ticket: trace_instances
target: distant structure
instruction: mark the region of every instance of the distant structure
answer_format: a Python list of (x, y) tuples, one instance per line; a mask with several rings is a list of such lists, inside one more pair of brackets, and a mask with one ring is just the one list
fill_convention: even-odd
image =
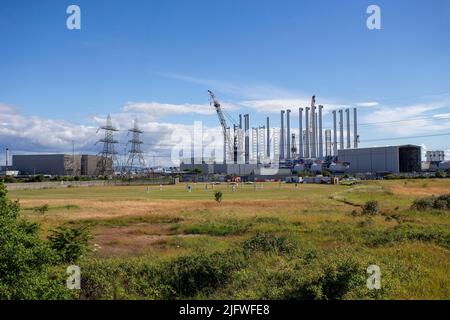
[(132, 139), (127, 142), (132, 144), (128, 152), (128, 158), (123, 168), (123, 172), (129, 174), (136, 172), (140, 172), (147, 171), (147, 167), (146, 162), (144, 158), (143, 153), (141, 146), (143, 143), (140, 138), (140, 136), (144, 132), (138, 128), (138, 121), (139, 120), (135, 119), (133, 128), (128, 130), (132, 135)]
[(443, 162), (445, 159), (445, 155), (444, 151), (427, 151), (426, 154), (426, 161), (431, 162)]
[(421, 172), (421, 147), (413, 145), (402, 145), (398, 146), (376, 147), (353, 149), (338, 149), (338, 161), (350, 163), (349, 173), (404, 173)]
[(12, 169), (18, 171), (22, 175), (35, 175), (40, 174), (56, 176), (73, 175), (75, 171), (77, 175), (86, 176), (93, 176), (97, 174), (97, 165), (101, 160), (101, 156), (84, 154), (38, 154), (34, 155), (13, 155), (12, 158), (13, 164)]
[(114, 146), (119, 142), (114, 139), (114, 132), (119, 131), (112, 124), (110, 115), (108, 115), (106, 125), (99, 128), (97, 132), (100, 130), (104, 130), (105, 134), (104, 133), (104, 138), (98, 141), (99, 142), (103, 143), (103, 150), (99, 155), (101, 158), (97, 165), (97, 173), (100, 175), (112, 175), (114, 172), (114, 165), (117, 164), (117, 159), (116, 155), (117, 153)]

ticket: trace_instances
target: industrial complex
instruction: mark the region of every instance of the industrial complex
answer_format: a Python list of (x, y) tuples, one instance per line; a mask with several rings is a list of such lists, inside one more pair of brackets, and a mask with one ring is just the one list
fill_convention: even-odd
[[(208, 158), (198, 157), (191, 149), (191, 158), (181, 160), (178, 169), (163, 173), (172, 174), (194, 173), (206, 177), (238, 177), (245, 180), (260, 179), (284, 179), (302, 174), (320, 175), (326, 172), (331, 175), (341, 175), (346, 174), (370, 176), (383, 176), (389, 174), (416, 174), (425, 171), (449, 170), (450, 164), (444, 160), (444, 151), (426, 151), (426, 161), (422, 161), (420, 146), (408, 145), (359, 148), (360, 138), (358, 128), (358, 108), (344, 108), (330, 111), (332, 127), (328, 129), (323, 127), (324, 105), (316, 105), (316, 97), (312, 95), (311, 106), (281, 110), (280, 117), (280, 127), (271, 127), (269, 116), (263, 125), (250, 127), (250, 114), (240, 114), (238, 123), (229, 123), (226, 119), (226, 115), (213, 91), (209, 91), (211, 107), (215, 109), (221, 127), (223, 139), (223, 159)], [(2, 167), (3, 174), (26, 176), (40, 174), (55, 176), (101, 176), (128, 175), (144, 176), (155, 173), (155, 168), (150, 168), (146, 163), (142, 149), (141, 135), (143, 131), (139, 129), (137, 119), (128, 131), (132, 138), (127, 142), (128, 150), (126, 159), (119, 165), (117, 157), (115, 133), (119, 130), (112, 125), (111, 117), (109, 115), (105, 125), (99, 128), (105, 135), (97, 142), (103, 146), (97, 155), (61, 154), (12, 155), (12, 165)]]

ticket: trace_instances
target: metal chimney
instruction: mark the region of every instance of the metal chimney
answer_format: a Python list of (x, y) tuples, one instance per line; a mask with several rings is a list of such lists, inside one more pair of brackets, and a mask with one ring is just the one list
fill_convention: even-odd
[(345, 111), (346, 112), (347, 130), (347, 149), (350, 149), (351, 147), (351, 143), (350, 126), (350, 109), (347, 108)]
[(286, 135), (287, 141), (287, 145), (286, 149), (287, 153), (286, 159), (291, 159), (291, 142), (290, 125), (290, 116), (291, 110), (287, 108), (286, 113), (287, 131)]
[(266, 119), (266, 148), (267, 148), (266, 152), (267, 156), (267, 159), (270, 159), (270, 121), (268, 116)]
[(319, 143), (319, 158), (323, 158), (323, 140), (322, 123), (322, 113), (323, 105), (319, 105), (319, 118), (318, 123)]
[(248, 164), (249, 164), (249, 156), (250, 152), (249, 143), (250, 143), (249, 138), (249, 114), (245, 114), (244, 116), (244, 120), (245, 138), (245, 163)]
[(337, 156), (337, 144), (338, 146), (337, 137), (337, 119), (336, 110), (334, 110), (332, 111), (333, 117), (333, 155), (336, 156)]
[(354, 148), (357, 149), (358, 147), (358, 137), (357, 120), (357, 109), (355, 108), (353, 109), (354, 119)]
[(7, 171), (9, 170), (8, 165), (9, 152), (9, 148), (6, 148), (5, 152), (6, 154), (6, 162), (5, 173), (5, 177), (6, 175), (6, 171)]
[(299, 153), (299, 158), (303, 158), (304, 157), (303, 146), (303, 125), (302, 121), (303, 115), (303, 108), (299, 108), (299, 148), (298, 155)]
[(305, 123), (306, 127), (305, 146), (305, 158), (310, 158), (310, 141), (309, 122), (309, 112), (310, 108), (306, 106), (305, 111)]
[(326, 130), (325, 131), (325, 153), (326, 157), (328, 157), (332, 155), (331, 138), (331, 131), (332, 130), (328, 129)]
[(316, 132), (317, 134), (316, 127), (316, 107), (312, 105), (311, 110), (312, 128), (312, 134), (311, 153), (311, 158), (316, 158), (317, 156), (316, 151), (317, 153), (317, 149)]
[(285, 158), (285, 152), (284, 148), (285, 144), (285, 140), (284, 123), (284, 117), (285, 111), (283, 110), (281, 110), (281, 124), (280, 141), (280, 159), (284, 160)]
[(339, 121), (340, 133), (340, 145), (339, 149), (344, 149), (344, 134), (343, 130), (344, 126), (343, 121), (343, 111), (341, 108), (339, 111), (340, 123)]

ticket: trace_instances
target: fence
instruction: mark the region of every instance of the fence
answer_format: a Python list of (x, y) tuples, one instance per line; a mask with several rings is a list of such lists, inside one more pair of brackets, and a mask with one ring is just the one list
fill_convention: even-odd
[(84, 187), (109, 186), (127, 186), (150, 185), (155, 185), (164, 184), (162, 185), (174, 184), (176, 183), (176, 179), (172, 177), (164, 177), (160, 178), (141, 180), (105, 180), (83, 181), (55, 181), (41, 182), (19, 183), (6, 183), (5, 185), (8, 190), (15, 190), (38, 189), (52, 189), (61, 188)]

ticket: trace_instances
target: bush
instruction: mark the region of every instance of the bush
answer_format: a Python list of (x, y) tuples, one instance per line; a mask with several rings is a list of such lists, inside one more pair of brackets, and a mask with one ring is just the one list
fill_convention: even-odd
[(434, 200), (431, 198), (420, 198), (415, 200), (414, 199), (413, 205), (412, 203), (411, 209), (415, 210), (422, 211), (429, 209), (430, 209), (434, 206), (433, 205)]
[(412, 211), (413, 210), (422, 211), (433, 209), (444, 210), (450, 210), (450, 194), (446, 194), (448, 195), (442, 195), (438, 197), (429, 197), (416, 199), (411, 206)]
[(363, 206), (362, 214), (365, 215), (371, 215), (369, 216), (377, 215), (379, 212), (379, 205), (377, 201), (373, 201), (367, 201)]
[(48, 204), (44, 204), (44, 205), (37, 207), (33, 209), (36, 213), (38, 213), (42, 215), (49, 211), (49, 206)]
[(217, 252), (209, 255), (203, 254), (198, 254), (181, 257), (164, 265), (162, 269), (163, 271), (162, 281), (172, 289), (173, 295), (167, 298), (180, 298), (193, 297), (199, 293), (206, 294), (226, 284), (231, 278), (233, 272), (243, 267), (245, 262), (244, 257), (237, 251), (229, 251), (225, 252)]
[(86, 227), (72, 228), (62, 226), (53, 230), (51, 235), (48, 238), (51, 248), (55, 250), (60, 258), (62, 262), (69, 263), (73, 263), (81, 257), (88, 249), (88, 242), (90, 238), (90, 234)]
[(15, 183), (17, 181), (15, 177), (7, 175), (8, 176), (5, 176), (3, 180), (4, 180), (4, 183)]
[(445, 173), (442, 171), (437, 171), (435, 174), (435, 178), (441, 179), (446, 177)]
[(161, 300), (174, 299), (189, 299), (207, 296), (211, 292), (228, 284), (231, 280), (233, 273), (245, 266), (246, 262), (240, 250), (229, 250), (210, 254), (200, 253), (183, 256), (167, 261), (159, 262), (134, 259), (125, 261), (103, 260), (92, 260), (82, 267), (82, 285), (80, 295), (80, 299), (157, 299)]
[(255, 251), (271, 252), (280, 253), (290, 253), (296, 246), (288, 239), (284, 236), (280, 236), (272, 234), (266, 233), (257, 233), (255, 236), (245, 241), (243, 245), (244, 250), (248, 253), (252, 253)]
[(221, 203), (223, 195), (221, 191), (216, 191), (214, 194), (215, 201), (219, 204)]
[(308, 300), (329, 300), (344, 299), (348, 293), (359, 288), (364, 286), (365, 270), (355, 259), (350, 256), (339, 256), (326, 258), (322, 257), (313, 259), (306, 263), (299, 266), (293, 270), (290, 270), (277, 276), (282, 279), (283, 284), (287, 289), (283, 294), (282, 299)]
[(445, 194), (447, 195), (442, 195), (437, 198), (436, 201), (441, 201), (446, 203), (446, 209), (449, 210), (450, 210), (450, 194)]
[(57, 257), (54, 251), (50, 248), (46, 242), (40, 239), (39, 234), (39, 225), (22, 220), (19, 215), (20, 207), (18, 202), (12, 202), (6, 199), (7, 190), (1, 182), (0, 185), (0, 299), (11, 299), (15, 300), (24, 299), (63, 299), (71, 297), (71, 293), (66, 289), (65, 284), (61, 276), (65, 276), (65, 273), (61, 273), (56, 277), (51, 270), (53, 266), (57, 263)]
[(198, 224), (199, 225), (188, 226), (184, 228), (184, 232), (188, 234), (205, 234), (213, 236), (221, 236), (242, 234), (244, 232), (249, 228), (250, 224), (244, 223), (240, 221), (236, 220), (229, 220), (231, 221), (217, 222), (206, 222)]
[(420, 241), (437, 244), (445, 248), (450, 248), (450, 235), (446, 232), (437, 229), (429, 228), (421, 228), (413, 227), (410, 225), (403, 225), (389, 230), (379, 231), (366, 231), (364, 234), (365, 241), (367, 245), (372, 246), (391, 245), (398, 242), (411, 241)]

